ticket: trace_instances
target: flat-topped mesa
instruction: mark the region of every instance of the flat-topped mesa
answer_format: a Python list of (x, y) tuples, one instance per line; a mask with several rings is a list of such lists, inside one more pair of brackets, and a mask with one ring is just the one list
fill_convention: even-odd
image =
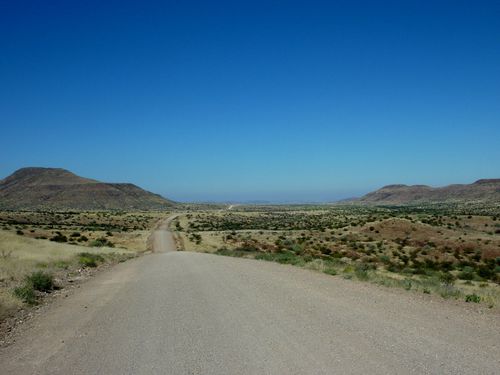
[(82, 177), (62, 168), (49, 168), (30, 167), (17, 170), (11, 175), (0, 181), (0, 209), (24, 210), (159, 210), (173, 207), (175, 203), (156, 194), (146, 191), (131, 183), (105, 183), (95, 180)]

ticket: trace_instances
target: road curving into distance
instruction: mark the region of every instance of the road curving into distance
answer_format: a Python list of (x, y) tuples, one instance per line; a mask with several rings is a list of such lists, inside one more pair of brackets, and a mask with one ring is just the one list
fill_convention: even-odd
[(497, 374), (500, 370), (500, 318), (498, 313), (482, 307), (444, 301), (435, 297), (379, 287), (279, 264), (189, 252), (176, 252), (166, 224), (159, 227), (155, 237), (155, 253), (117, 265), (111, 270), (98, 275), (69, 296), (56, 302), (42, 315), (30, 321), (12, 345), (0, 351), (0, 368), (2, 374), (269, 374)]

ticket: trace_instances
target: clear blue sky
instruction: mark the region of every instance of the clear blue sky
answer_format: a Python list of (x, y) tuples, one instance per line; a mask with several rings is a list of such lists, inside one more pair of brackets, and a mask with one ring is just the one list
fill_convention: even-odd
[(24, 166), (61, 166), (81, 175), (111, 182), (131, 182), (177, 200), (288, 200), (307, 201), (328, 200), (357, 195), (390, 183), (442, 185), (452, 183), (467, 183), (479, 178), (500, 177), (500, 1), (310, 1), (296, 2), (80, 1), (0, 1), (0, 177)]

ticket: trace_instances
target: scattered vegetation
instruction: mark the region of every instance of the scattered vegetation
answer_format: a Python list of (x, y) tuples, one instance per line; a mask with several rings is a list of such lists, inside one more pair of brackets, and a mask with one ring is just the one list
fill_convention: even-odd
[(25, 237), (39, 239), (48, 239), (54, 242), (93, 247), (115, 247), (131, 249), (138, 251), (146, 251), (145, 244), (151, 230), (159, 219), (165, 217), (166, 212), (124, 212), (116, 211), (94, 212), (76, 212), (66, 211), (62, 212), (48, 211), (39, 211), (35, 212), (25, 211), (0, 211), (0, 230), (11, 231)]
[(429, 294), (435, 294), (443, 297), (465, 299), (469, 295), (478, 295), (480, 301), (490, 305), (500, 303), (500, 237), (496, 231), (500, 226), (500, 206), (471, 203), (467, 204), (442, 204), (396, 207), (339, 206), (237, 206), (230, 211), (214, 210), (193, 211), (178, 218), (174, 227), (182, 239), (186, 250), (206, 251), (224, 255), (246, 257), (317, 269), (321, 272)]
[(58, 280), (58, 286), (63, 287), (68, 280), (79, 279), (82, 274), (90, 273), (92, 269), (102, 264), (121, 262), (139, 253), (147, 250), (147, 240), (152, 229), (160, 218), (164, 218), (166, 212), (64, 212), (40, 211), (36, 212), (22, 211), (0, 211), (0, 320), (12, 314), (24, 304), (34, 305), (55, 287), (54, 280)]

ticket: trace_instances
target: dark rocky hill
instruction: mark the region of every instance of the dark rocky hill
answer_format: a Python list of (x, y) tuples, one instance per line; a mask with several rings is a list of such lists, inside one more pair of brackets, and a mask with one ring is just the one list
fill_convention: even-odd
[(127, 183), (105, 183), (78, 176), (64, 169), (56, 168), (43, 168), (32, 167), (19, 169), (11, 175), (0, 181), (0, 209), (21, 210), (148, 210), (159, 210), (173, 207), (175, 203), (156, 194), (146, 191), (135, 185)]
[(500, 202), (500, 179), (482, 179), (470, 184), (455, 184), (436, 188), (424, 185), (389, 185), (368, 194), (352, 202), (356, 202), (378, 204), (392, 204), (396, 205), (403, 204), (423, 203), (479, 201), (486, 202)]

